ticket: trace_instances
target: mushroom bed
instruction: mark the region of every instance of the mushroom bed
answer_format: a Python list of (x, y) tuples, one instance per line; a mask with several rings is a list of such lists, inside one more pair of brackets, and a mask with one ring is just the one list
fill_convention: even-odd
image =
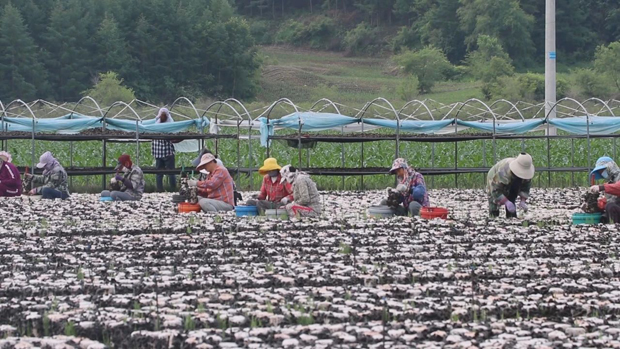
[(432, 204), (450, 209), (448, 220), (426, 220), (404, 217), (373, 219), (366, 215), (367, 206), (386, 195), (382, 192), (322, 192), (325, 210), (323, 219), (283, 220), (235, 216), (234, 211), (217, 215), (175, 213), (169, 194), (148, 194), (139, 202), (100, 202), (95, 195), (74, 194), (69, 201), (31, 201), (21, 198), (0, 200), (2, 223), (0, 233), (0, 348), (16, 346), (149, 348), (274, 347), (493, 347), (620, 347), (620, 292), (617, 225), (571, 226), (571, 213), (579, 211), (581, 190), (533, 189), (529, 212), (521, 219), (488, 219), (486, 196), (482, 190), (431, 190)]

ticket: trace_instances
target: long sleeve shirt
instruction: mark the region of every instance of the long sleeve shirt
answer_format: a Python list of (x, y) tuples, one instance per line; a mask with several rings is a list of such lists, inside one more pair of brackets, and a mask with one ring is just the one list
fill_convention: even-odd
[(312, 208), (315, 212), (319, 213), (322, 211), (322, 207), (319, 193), (315, 183), (308, 175), (298, 175), (293, 184), (293, 190), (294, 204), (295, 204)]
[(2, 166), (0, 166), (0, 184), (7, 193), (11, 195), (21, 195), (22, 191), (22, 184), (20, 174), (18, 170), (12, 163), (3, 160)]
[(261, 186), (260, 193), (258, 196), (258, 200), (267, 200), (273, 202), (278, 202), (282, 200), (282, 198), (287, 197), (291, 203), (294, 199), (292, 186), (287, 182), (281, 184), (281, 177), (282, 176), (278, 175), (274, 183), (269, 175), (265, 175)]
[(408, 209), (410, 203), (414, 201), (413, 191), (416, 187), (421, 186), (424, 188), (424, 197), (420, 204), (424, 207), (430, 206), (429, 198), (424, 178), (422, 174), (416, 171), (412, 168), (407, 168), (405, 177), (399, 179), (399, 184), (404, 184), (408, 189), (407, 193), (404, 194), (403, 206)]
[(122, 181), (121, 190), (133, 196), (137, 200), (141, 199), (144, 192), (145, 184), (144, 176), (143, 172), (140, 167), (134, 165), (129, 172), (124, 175)]
[[(506, 200), (506, 197), (509, 193), (512, 181), (516, 179), (509, 167), (511, 161), (515, 160), (515, 158), (507, 158), (500, 161), (489, 170), (487, 177), (487, 191), (492, 201), (498, 204)], [(531, 187), (531, 180), (523, 180), (517, 196), (524, 198), (529, 198), (529, 194)]]
[(67, 173), (61, 165), (58, 165), (43, 175), (33, 175), (32, 185), (35, 189), (37, 194), (40, 194), (44, 188), (49, 188), (57, 190), (64, 193), (69, 193), (68, 188)]
[(222, 166), (217, 165), (214, 170), (210, 172), (206, 179), (197, 183), (198, 194), (203, 197), (224, 202), (234, 206), (234, 182), (227, 169)]

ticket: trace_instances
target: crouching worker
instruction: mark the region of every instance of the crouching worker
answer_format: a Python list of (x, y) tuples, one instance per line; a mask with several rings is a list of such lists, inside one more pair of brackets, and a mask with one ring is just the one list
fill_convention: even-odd
[(200, 181), (190, 180), (188, 185), (197, 187), (199, 204), (204, 212), (230, 211), (234, 209), (234, 197), (233, 180), (227, 169), (222, 166), (218, 165), (217, 161), (214, 155), (210, 153), (207, 153), (202, 156), (200, 164), (196, 168), (197, 171), (205, 170), (209, 173), (204, 181)]
[(518, 208), (524, 211), (528, 210), (527, 202), (531, 186), (531, 180), (535, 173), (535, 168), (533, 164), (532, 157), (526, 153), (521, 153), (517, 158), (507, 158), (500, 161), (489, 170), (487, 177), (487, 184), (486, 188), (489, 202), (489, 212), (491, 217), (498, 217), (500, 206), (506, 206), (506, 218), (517, 217), (516, 209), (517, 211), (516, 201), (519, 197)]
[(42, 199), (55, 199), (59, 198), (63, 200), (68, 198), (70, 195), (68, 190), (67, 173), (60, 163), (54, 158), (51, 152), (47, 151), (40, 156), (39, 162), (36, 166), (43, 169), (42, 175), (25, 174), (25, 178), (31, 181), (33, 187), (28, 194), (31, 195), (42, 195)]
[(396, 158), (393, 163), (389, 173), (396, 175), (398, 184), (395, 191), (388, 187), (388, 194), (393, 193), (400, 194), (395, 196), (396, 201), (383, 203), (394, 208), (395, 214), (403, 216), (409, 214), (413, 216), (419, 215), (420, 209), (429, 206), (429, 199), (423, 175), (407, 164), (406, 160), (402, 158)]
[(293, 193), (293, 202), (286, 204), (286, 209), (289, 216), (292, 217), (299, 215), (301, 217), (319, 217), (322, 211), (322, 207), (320, 199), (320, 195), (315, 184), (309, 176), (305, 173), (297, 170), (290, 165), (285, 165), (280, 171), (281, 179), (281, 183), (287, 182), (292, 185)]
[(4, 151), (0, 151), (0, 197), (9, 197), (20, 196), (22, 193), (22, 183), (19, 171), (11, 162), (12, 159), (10, 154)]
[(293, 201), (293, 191), (290, 183), (283, 181), (280, 172), (281, 168), (278, 164), (276, 158), (269, 158), (264, 161), (264, 165), (259, 169), (259, 173), (264, 176), (259, 195), (255, 198), (247, 201), (246, 205), (257, 206), (259, 214), (264, 214), (264, 211), (268, 209), (275, 209), (285, 205), (288, 203)]
[(596, 163), (596, 167), (592, 170), (591, 175), (595, 180), (605, 179), (607, 183), (600, 185), (592, 185), (589, 192), (596, 193), (604, 192), (605, 196), (599, 200), (599, 208), (604, 210), (607, 222), (620, 223), (620, 204), (618, 201), (618, 196), (620, 196), (620, 169), (616, 163), (609, 157), (600, 157)]
[(129, 201), (140, 200), (144, 192), (145, 183), (143, 171), (136, 165), (133, 165), (129, 155), (125, 154), (118, 157), (118, 164), (115, 169), (117, 171), (122, 171), (124, 174), (117, 173), (111, 181), (111, 186), (117, 186), (118, 190), (111, 191), (107, 190), (102, 191), (101, 196), (104, 197), (111, 197), (115, 201)]

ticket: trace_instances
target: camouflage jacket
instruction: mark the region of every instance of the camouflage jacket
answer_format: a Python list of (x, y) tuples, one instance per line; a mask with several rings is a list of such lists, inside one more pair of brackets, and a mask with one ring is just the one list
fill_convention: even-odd
[[(516, 158), (507, 158), (500, 161), (489, 170), (487, 177), (487, 183), (486, 188), (487, 192), (490, 196), (490, 200), (496, 203), (499, 203), (504, 200), (509, 193), (511, 184), (515, 177), (509, 167), (510, 162)], [(528, 198), (531, 186), (531, 180), (523, 180), (518, 195), (524, 198)]]
[(32, 179), (32, 187), (36, 189), (36, 193), (39, 195), (44, 188), (49, 188), (57, 190), (61, 192), (69, 194), (68, 188), (67, 173), (61, 165), (57, 165), (57, 166), (41, 175), (34, 175)]

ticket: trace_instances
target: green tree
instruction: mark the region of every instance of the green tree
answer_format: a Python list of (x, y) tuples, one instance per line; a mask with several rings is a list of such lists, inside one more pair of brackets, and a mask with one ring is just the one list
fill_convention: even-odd
[(607, 45), (601, 45), (597, 47), (595, 55), (594, 68), (600, 73), (607, 75), (612, 81), (619, 92), (620, 90), (620, 40)]
[(430, 46), (418, 51), (406, 51), (394, 57), (394, 61), (400, 66), (402, 71), (416, 76), (418, 80), (418, 89), (420, 93), (429, 93), (436, 82), (445, 79), (446, 71), (450, 69), (451, 65), (442, 51), (434, 47)]
[(87, 95), (98, 101), (102, 105), (110, 105), (117, 101), (121, 101), (129, 103), (135, 99), (135, 95), (133, 90), (124, 86), (123, 85), (123, 80), (119, 78), (117, 73), (110, 71), (99, 74), (98, 80), (95, 84), (93, 88), (83, 92), (83, 95)]
[(483, 81), (482, 91), (487, 99), (491, 99), (491, 93), (492, 85), (497, 83), (498, 78), (505, 76), (510, 76), (514, 74), (514, 68), (508, 55), (503, 49), (498, 39), (487, 35), (479, 35), (477, 42), (478, 49), (468, 54), (466, 59), (466, 63), (469, 74), (476, 79)]
[(580, 96), (584, 98), (596, 97), (604, 99), (610, 96), (610, 86), (605, 76), (591, 69), (582, 68), (572, 71), (573, 78), (580, 91)]
[(459, 18), (457, 14), (459, 7), (459, 2), (454, 0), (431, 0), (426, 6), (426, 10), (418, 22), (416, 20), (416, 30), (423, 45), (431, 45), (440, 49), (445, 52), (448, 59), (455, 64), (461, 61), (465, 56), (466, 51), (465, 38), (465, 34), (461, 28)]
[(3, 8), (0, 18), (0, 44), (3, 48), (0, 58), (0, 74), (2, 81), (0, 85), (0, 100), (20, 99), (28, 101), (44, 96), (48, 92), (46, 80), (47, 75), (43, 65), (38, 59), (40, 49), (36, 46), (25, 25), (22, 17), (18, 9), (10, 3)]
[(96, 34), (95, 39), (97, 41), (99, 62), (100, 66), (99, 71), (115, 71), (120, 73), (120, 75), (125, 77), (130, 76), (134, 68), (134, 61), (128, 52), (126, 43), (119, 28), (117, 23), (111, 15), (106, 15), (102, 21)]
[(528, 14), (521, 8), (518, 0), (459, 0), (461, 6), (457, 11), (460, 21), (462, 30), (468, 34), (465, 40), (469, 50), (473, 49), (479, 35), (484, 34), (498, 38), (501, 44), (506, 50), (511, 57), (522, 64), (527, 63), (531, 54), (534, 52), (534, 47), (531, 37), (531, 33), (535, 18)]

